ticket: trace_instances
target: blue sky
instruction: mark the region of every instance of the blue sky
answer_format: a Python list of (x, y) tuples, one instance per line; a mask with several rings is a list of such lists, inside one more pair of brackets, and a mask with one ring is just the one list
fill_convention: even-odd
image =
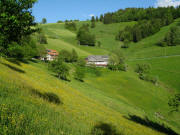
[[(92, 15), (98, 16), (103, 13), (115, 11), (119, 9), (123, 9), (129, 7), (143, 7), (156, 6), (157, 2), (159, 2), (160, 7), (161, 6), (165, 6), (174, 2), (174, 0), (38, 0), (33, 9), (33, 14), (35, 17), (37, 22), (41, 22), (42, 18), (46, 18), (49, 24), (50, 23), (54, 23), (58, 21), (58, 20), (62, 20), (69, 19), (67, 20), (74, 19), (85, 20), (90, 18), (91, 14)], [(167, 5), (160, 5), (160, 4), (164, 3)], [(175, 0), (176, 2), (180, 0)]]

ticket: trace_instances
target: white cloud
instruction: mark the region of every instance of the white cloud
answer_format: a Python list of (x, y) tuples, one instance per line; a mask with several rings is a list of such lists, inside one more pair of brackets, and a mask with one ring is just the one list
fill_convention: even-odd
[(93, 14), (88, 15), (91, 17), (96, 16)]
[(172, 6), (176, 7), (180, 5), (180, 0), (157, 0), (156, 6), (159, 7), (165, 7)]

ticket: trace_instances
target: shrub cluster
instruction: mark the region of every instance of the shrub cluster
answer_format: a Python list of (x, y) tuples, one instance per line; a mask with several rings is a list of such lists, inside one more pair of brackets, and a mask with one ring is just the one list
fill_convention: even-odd
[(78, 60), (78, 55), (76, 51), (73, 49), (71, 54), (70, 52), (66, 50), (61, 50), (60, 52), (60, 56), (59, 54), (58, 58), (53, 61), (49, 63), (49, 69), (56, 73), (57, 77), (63, 80), (69, 81), (68, 80), (68, 76), (70, 75), (69, 71), (70, 73), (70, 68), (68, 64), (66, 63), (76, 63), (76, 67), (74, 75), (74, 78), (78, 80), (83, 81), (84, 76), (85, 76), (83, 67), (85, 66), (85, 60), (79, 59)]
[(108, 67), (109, 69), (115, 71), (116, 70), (127, 71), (127, 64), (125, 62), (125, 58), (123, 54), (120, 49), (117, 49), (113, 51), (111, 56), (110, 57)]
[(136, 67), (135, 72), (136, 72), (140, 74), (147, 73), (150, 71), (151, 67), (151, 65), (150, 64), (146, 64), (142, 63), (144, 64), (137, 64)]
[(67, 22), (66, 20), (65, 24), (65, 28), (71, 31), (76, 31), (77, 30), (76, 25), (76, 23), (74, 22)]
[(72, 52), (70, 52), (66, 50), (61, 50), (60, 53), (59, 58), (63, 60), (65, 62), (72, 63), (73, 62), (77, 62), (78, 58), (78, 54), (77, 53), (73, 48)]
[(5, 49), (3, 53), (5, 53), (7, 57), (9, 57), (20, 60), (26, 59), (30, 59), (30, 58), (39, 56), (40, 55), (38, 46), (36, 45), (35, 40), (34, 42), (31, 38), (28, 38), (24, 39), (22, 42), (21, 40), (21, 44), (19, 44), (16, 42), (10, 42), (12, 43), (8, 44), (8, 48), (6, 50)]
[(140, 73), (139, 76), (140, 79), (143, 80), (151, 82), (156, 85), (157, 85), (158, 81), (158, 78), (150, 75)]
[(174, 26), (176, 27), (171, 27), (170, 31), (167, 33), (163, 40), (158, 43), (158, 45), (162, 47), (169, 46), (173, 46), (180, 45), (180, 26)]
[(149, 73), (151, 68), (150, 64), (137, 64), (136, 66), (135, 73), (136, 71), (139, 75), (139, 78), (142, 80), (148, 81), (153, 83), (153, 84), (157, 85), (158, 81), (158, 78), (150, 75), (146, 73)]
[(80, 28), (77, 34), (77, 40), (78, 40), (80, 45), (82, 45), (95, 46), (96, 40), (95, 35), (91, 34), (89, 30), (89, 25), (87, 24), (83, 24)]
[(81, 81), (82, 83), (85, 76), (85, 69), (83, 67), (79, 66), (77, 66), (74, 73), (74, 77), (75, 79)]
[(110, 70), (117, 71), (115, 70), (123, 71), (127, 71), (127, 65), (125, 64), (120, 64), (116, 65), (108, 65), (108, 67)]
[(170, 98), (168, 103), (169, 105), (172, 109), (172, 111), (174, 111), (178, 112), (179, 111), (180, 101), (180, 94), (176, 94), (173, 98)]

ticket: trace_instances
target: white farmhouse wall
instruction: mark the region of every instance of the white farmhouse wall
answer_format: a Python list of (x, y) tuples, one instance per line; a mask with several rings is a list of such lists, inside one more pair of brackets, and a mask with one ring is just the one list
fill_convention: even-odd
[(53, 61), (53, 57), (51, 55), (47, 55), (46, 57), (48, 61)]
[(107, 62), (95, 62), (95, 65), (107, 65), (109, 63)]
[(90, 65), (103, 66), (109, 65), (108, 64), (108, 62), (89, 62), (86, 64)]

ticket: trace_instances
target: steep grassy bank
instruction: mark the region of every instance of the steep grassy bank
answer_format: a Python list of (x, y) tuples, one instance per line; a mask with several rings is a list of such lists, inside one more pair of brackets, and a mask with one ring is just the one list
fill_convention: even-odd
[[(13, 114), (8, 121), (7, 131), (12, 131), (11, 124), (17, 125), (17, 123), (25, 123), (25, 127), (22, 133), (31, 134), (29, 133), (38, 134), (68, 134), (78, 135), (91, 134), (92, 129), (99, 123), (107, 123), (116, 126), (117, 131), (122, 132), (126, 135), (151, 134), (157, 135), (164, 134), (156, 131), (157, 129), (152, 130), (151, 128), (134, 122), (125, 118), (129, 112), (134, 113), (131, 115), (139, 115), (141, 116), (145, 114), (152, 118), (152, 115), (157, 108), (161, 108), (162, 112), (162, 115), (167, 116), (166, 114), (167, 104), (163, 102), (166, 100), (169, 93), (158, 87), (158, 91), (155, 91), (155, 87), (150, 84), (146, 83), (133, 84), (133, 80), (137, 83), (140, 81), (135, 76), (130, 73), (118, 73), (116, 78), (112, 83), (111, 79), (116, 73), (111, 73), (104, 72), (102, 77), (92, 78), (89, 76), (83, 84), (74, 80), (71, 82), (64, 82), (54, 77), (52, 73), (48, 71), (46, 66), (42, 63), (36, 63), (30, 62), (29, 64), (19, 63), (21, 65), (14, 64), (3, 59), (1, 59), (0, 65), (1, 69), (0, 71), (1, 99), (0, 97), (2, 108), (9, 108)], [(46, 98), (47, 93), (52, 93), (59, 97), (60, 103), (59, 105)], [(154, 104), (149, 103), (153, 100), (144, 97), (143, 102), (138, 101), (141, 95), (149, 97), (150, 92), (154, 98)], [(163, 122), (170, 126), (168, 123), (172, 119), (167, 117), (168, 121)], [(146, 113), (151, 107), (153, 112)], [(162, 97), (156, 97), (156, 93), (160, 94)], [(3, 115), (7, 116), (6, 109)], [(149, 85), (153, 89), (148, 89)], [(139, 88), (142, 92), (138, 91), (135, 93)], [(173, 127), (177, 130), (177, 125)], [(21, 131), (17, 131), (16, 133), (21, 133)], [(128, 84), (132, 84), (132, 87)], [(135, 95), (133, 96), (132, 91)]]

